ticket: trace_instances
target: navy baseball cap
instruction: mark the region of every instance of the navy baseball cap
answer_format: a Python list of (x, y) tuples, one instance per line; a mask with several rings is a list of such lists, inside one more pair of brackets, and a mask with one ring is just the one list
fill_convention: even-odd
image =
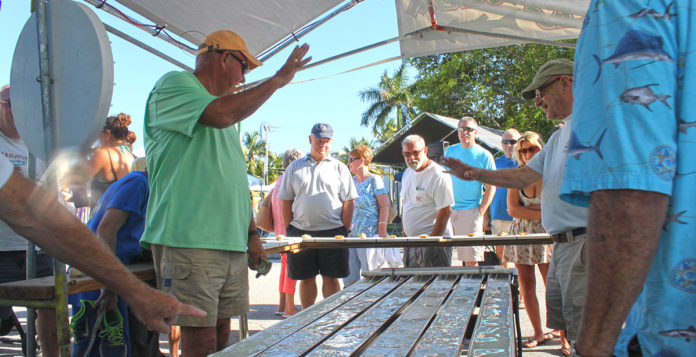
[(331, 139), (333, 135), (333, 131), (330, 125), (325, 123), (317, 123), (312, 127), (311, 134), (316, 138), (320, 139), (324, 138), (328, 138)]

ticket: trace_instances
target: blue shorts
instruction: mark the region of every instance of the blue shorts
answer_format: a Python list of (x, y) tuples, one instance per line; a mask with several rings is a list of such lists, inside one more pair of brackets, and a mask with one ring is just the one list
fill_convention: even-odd
[[(309, 249), (296, 253), (291, 253), (287, 255), (289, 278), (296, 280), (303, 280), (312, 278), (320, 274), (324, 276), (335, 278), (346, 278), (349, 274), (349, 253), (347, 248), (339, 249)], [(318, 231), (307, 231), (298, 229), (290, 224), (286, 230), (286, 235), (296, 237), (306, 234), (316, 237), (332, 237), (338, 235), (348, 236), (348, 230), (343, 226), (333, 229)]]

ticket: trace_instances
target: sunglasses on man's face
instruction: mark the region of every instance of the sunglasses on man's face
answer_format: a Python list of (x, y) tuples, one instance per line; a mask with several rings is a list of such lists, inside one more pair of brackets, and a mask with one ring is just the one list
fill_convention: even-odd
[(519, 152), (523, 155), (530, 154), (534, 154), (540, 151), (540, 148), (536, 146), (530, 146), (530, 147), (522, 149), (519, 149)]
[(467, 132), (472, 132), (476, 131), (476, 128), (470, 127), (460, 127), (457, 129), (460, 133)]
[(348, 159), (348, 163), (351, 163), (357, 160), (358, 160), (362, 159), (358, 157), (351, 157)]
[(419, 150), (415, 150), (411, 152), (407, 152), (407, 151), (402, 152), (403, 156), (407, 158), (410, 157), (417, 157), (425, 150), (423, 149)]
[(229, 52), (230, 56), (231, 56), (240, 62), (242, 69), (242, 73), (245, 77), (248, 74), (249, 70), (249, 66), (246, 61), (245, 61), (239, 57), (234, 54), (233, 54), (231, 50), (216, 50), (216, 52), (220, 53)]
[(515, 145), (517, 142), (517, 140), (513, 139), (503, 139), (502, 142), (505, 145)]

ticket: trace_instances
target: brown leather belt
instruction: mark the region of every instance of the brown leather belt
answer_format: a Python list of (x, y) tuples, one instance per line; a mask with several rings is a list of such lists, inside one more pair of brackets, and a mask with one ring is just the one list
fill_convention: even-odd
[(576, 228), (572, 230), (567, 231), (551, 235), (551, 239), (555, 242), (558, 243), (573, 242), (577, 240), (576, 237), (579, 238), (587, 233), (585, 226), (580, 228)]

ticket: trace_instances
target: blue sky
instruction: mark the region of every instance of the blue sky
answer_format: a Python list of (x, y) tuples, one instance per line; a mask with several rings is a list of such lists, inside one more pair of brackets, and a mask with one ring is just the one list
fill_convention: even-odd
[[(317, 122), (328, 122), (334, 127), (334, 151), (346, 146), (351, 137), (372, 137), (369, 129), (359, 126), (361, 115), (369, 105), (360, 101), (358, 94), (360, 90), (377, 85), (380, 77), (386, 69), (391, 74), (400, 64), (400, 60), (356, 71), (307, 82), (291, 84), (279, 90), (252, 116), (243, 121), (242, 131), (258, 130), (262, 122), (274, 126), (269, 139), (269, 150), (279, 153), (292, 146), (306, 152), (309, 148), (308, 137), (312, 125)], [(393, 0), (366, 0), (334, 18), (303, 38), (311, 46), (309, 54), (317, 61), (370, 44), (397, 36), (397, 23)], [(131, 115), (134, 122), (131, 128), (138, 136), (136, 152), (141, 151), (143, 146), (142, 123), (146, 98), (155, 81), (166, 72), (179, 69), (175, 66), (109, 33), (114, 60), (114, 88), (110, 114), (124, 112)], [(0, 73), (0, 85), (9, 83), (12, 54), (19, 34), (30, 14), (30, 0), (2, 1), (0, 11)], [(298, 73), (294, 80), (305, 80), (334, 74), (363, 65), (399, 55), (399, 47), (397, 42), (389, 45)], [(146, 43), (192, 67), (194, 63), (194, 57), (130, 25), (92, 7), (104, 22)], [(290, 49), (286, 49), (246, 76), (248, 83), (271, 75), (277, 71), (289, 54)], [(122, 10), (123, 6), (114, 1), (110, 3)]]

